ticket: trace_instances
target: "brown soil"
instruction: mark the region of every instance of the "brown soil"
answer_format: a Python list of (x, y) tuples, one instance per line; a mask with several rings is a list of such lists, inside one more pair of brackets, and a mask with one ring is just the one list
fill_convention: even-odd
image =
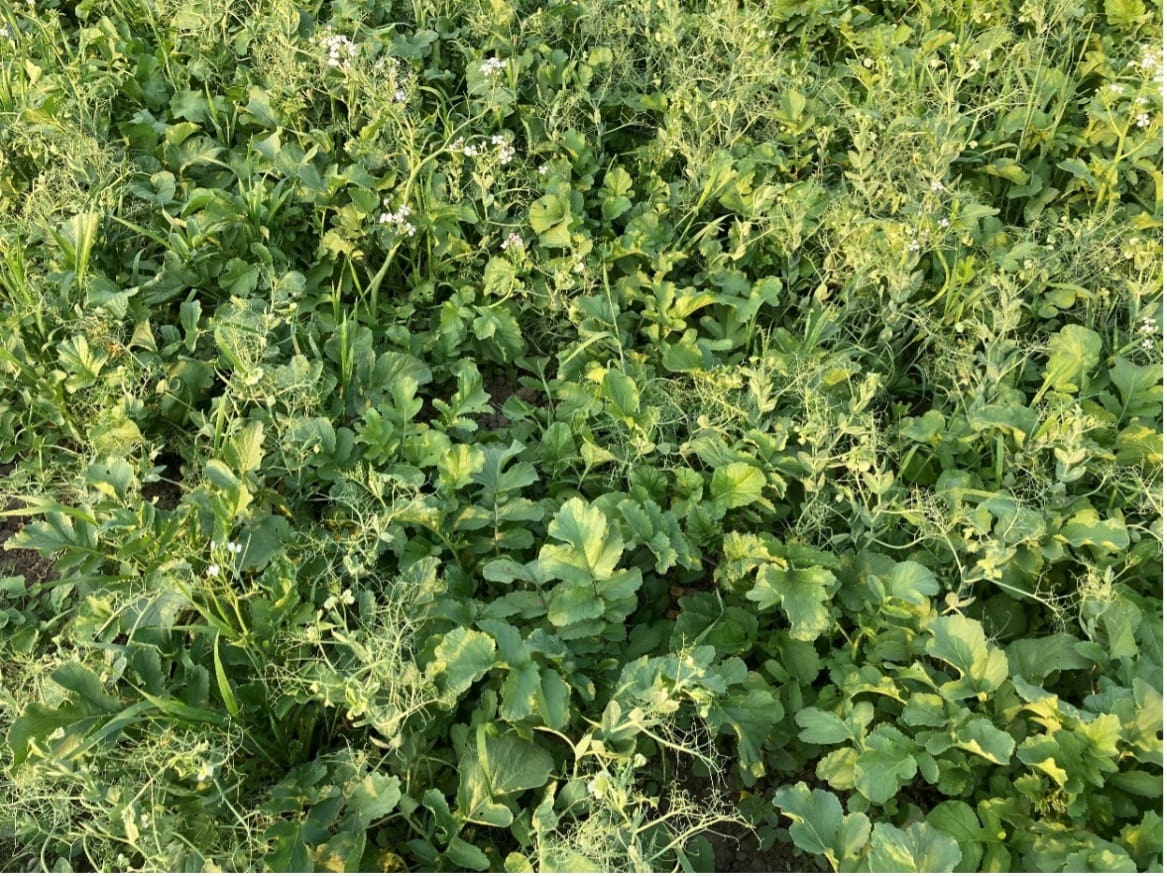
[(153, 502), (160, 510), (172, 511), (178, 506), (183, 494), (180, 485), (163, 481), (154, 483), (143, 484), (141, 489), (142, 497), (148, 502)]
[(501, 409), (510, 397), (515, 396), (531, 404), (538, 404), (541, 394), (534, 389), (519, 386), (517, 382), (503, 372), (491, 375), (484, 376), (484, 390), (491, 398), (491, 404), (494, 409), (494, 413), (481, 415), (475, 418), (481, 428), (490, 431), (505, 428), (510, 422)]
[[(53, 563), (52, 559), (41, 557), (36, 551), (21, 549), (7, 549), (5, 546), (9, 539), (18, 533), (22, 528), (26, 519), (18, 516), (12, 517), (0, 517), (0, 577), (15, 576), (23, 577), (28, 587), (53, 579)], [(0, 466), (0, 478), (7, 477), (15, 467), (11, 464)], [(4, 510), (12, 510), (20, 506), (16, 503), (9, 503)]]
[(731, 832), (725, 832), (721, 835), (710, 833), (707, 837), (713, 846), (716, 873), (741, 872), (772, 873), (805, 873), (824, 872), (818, 865), (817, 861), (799, 853), (792, 844), (775, 843), (767, 850), (761, 850), (759, 837), (749, 829), (739, 828)]

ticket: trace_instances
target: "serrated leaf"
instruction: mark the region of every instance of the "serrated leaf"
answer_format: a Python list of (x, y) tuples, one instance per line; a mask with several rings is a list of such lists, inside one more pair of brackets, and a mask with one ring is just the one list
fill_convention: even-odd
[(550, 754), (538, 744), (523, 739), (511, 732), (500, 734), (489, 725), (480, 725), (477, 729), (474, 744), (464, 755), (459, 764), (458, 809), (468, 820), (497, 827), (508, 827), (514, 819), (511, 810), (498, 801), (512, 796), (524, 790), (541, 787), (546, 784), (555, 765)]
[(609, 369), (604, 375), (601, 387), (601, 396), (610, 402), (609, 408), (616, 416), (624, 418), (636, 418), (640, 412), (640, 399), (639, 392), (634, 381), (629, 377), (621, 372)]
[(849, 726), (835, 713), (812, 707), (801, 709), (795, 716), (796, 723), (802, 728), (797, 737), (802, 741), (815, 744), (834, 745), (852, 738), (852, 732)]
[(373, 823), (386, 816), (395, 809), (402, 796), (399, 778), (374, 771), (365, 776), (359, 783), (347, 789), (348, 796), (347, 809), (356, 814), (362, 827), (366, 828)]
[(711, 726), (718, 727), (728, 726), (736, 736), (739, 762), (749, 775), (759, 778), (765, 774), (763, 747), (784, 716), (783, 708), (773, 690), (756, 674), (751, 674), (747, 678), (743, 691), (736, 689), (719, 699), (710, 709), (706, 719)]
[(926, 647), (928, 655), (945, 662), (957, 669), (961, 680), (943, 685), (941, 693), (952, 699), (960, 699), (975, 695), (983, 699), (998, 689), (1008, 676), (1008, 662), (1005, 652), (998, 648), (989, 646), (982, 625), (977, 621), (961, 616), (945, 616), (932, 621), (928, 628), (932, 636)]
[(714, 472), (711, 483), (711, 498), (727, 510), (752, 504), (760, 499), (766, 483), (765, 475), (757, 468), (746, 463), (734, 462), (720, 467)]
[(1125, 550), (1131, 545), (1127, 528), (1121, 520), (1114, 518), (1103, 520), (1094, 508), (1086, 508), (1073, 515), (1063, 526), (1059, 535), (1074, 547), (1090, 546), (1109, 553), (1117, 553)]
[(1034, 404), (1050, 389), (1059, 392), (1075, 392), (1080, 388), (1084, 380), (1098, 363), (1102, 345), (1101, 337), (1093, 330), (1077, 325), (1069, 325), (1062, 328), (1050, 341), (1043, 383), (1034, 399)]
[(867, 862), (872, 872), (922, 872), (943, 873), (952, 872), (962, 859), (960, 848), (955, 839), (940, 833), (925, 822), (918, 822), (903, 830), (884, 823), (876, 823), (872, 830), (870, 849)]
[(1149, 419), (1157, 417), (1162, 409), (1163, 395), (1161, 383), (1163, 372), (1162, 365), (1153, 363), (1140, 367), (1124, 357), (1116, 357), (1114, 366), (1109, 370), (1109, 374), (1122, 402), (1122, 410), (1114, 412), (1121, 418), (1134, 417)]
[(789, 829), (790, 837), (801, 850), (812, 854), (825, 855), (837, 868), (838, 862), (834, 854), (835, 838), (843, 823), (843, 809), (836, 795), (820, 789), (810, 790), (804, 782), (793, 787), (780, 788), (773, 797), (773, 802), (792, 823)]
[(871, 825), (867, 817), (861, 813), (843, 814), (842, 806), (835, 795), (821, 789), (810, 790), (803, 781), (794, 786), (780, 789), (774, 795), (773, 802), (792, 823), (789, 829), (791, 838), (800, 850), (825, 856), (835, 870), (854, 871), (861, 851), (866, 845)]
[(888, 594), (915, 605), (923, 605), (929, 602), (927, 598), (939, 594), (939, 584), (934, 574), (926, 567), (915, 561), (898, 562), (893, 568), (888, 583)]
[(1066, 633), (1058, 633), (1034, 639), (1018, 639), (1010, 642), (1006, 649), (1011, 671), (1034, 684), (1040, 684), (1053, 672), (1090, 668), (1092, 661), (1080, 653), (1076, 647), (1082, 640)]
[(1142, 0), (1105, 0), (1104, 7), (1108, 24), (1120, 30), (1125, 31), (1135, 25), (1139, 18), (1145, 14), (1146, 8)]
[(535, 712), (537, 695), (540, 691), (542, 680), (539, 667), (532, 662), (524, 666), (510, 671), (500, 690), (501, 700), (498, 714), (503, 720), (513, 723), (521, 721)]
[(794, 570), (767, 563), (758, 572), (755, 586), (745, 594), (747, 598), (757, 603), (761, 611), (780, 604), (789, 621), (791, 638), (802, 641), (812, 641), (827, 632), (830, 628), (829, 589), (833, 589), (837, 581), (832, 573), (818, 566), (805, 569)]
[(548, 575), (563, 581), (581, 583), (606, 579), (613, 574), (622, 554), (624, 546), (619, 531), (609, 525), (604, 513), (598, 508), (576, 497), (564, 503), (548, 527), (548, 537), (561, 541), (562, 545), (545, 544), (539, 552), (539, 565)]
[(854, 785), (871, 802), (882, 805), (888, 801), (917, 774), (917, 765), (915, 757), (920, 749), (914, 742), (897, 729), (886, 724), (880, 726), (864, 740), (863, 747), (855, 764)]
[(434, 660), (426, 670), (432, 678), (444, 673), (446, 686), (455, 695), (463, 694), (474, 683), (494, 667), (496, 646), (494, 641), (488, 634), (465, 628), (456, 628), (445, 635), (435, 650)]
[(999, 765), (1008, 766), (1015, 747), (1015, 741), (1010, 734), (996, 727), (989, 719), (982, 717), (975, 717), (963, 724), (956, 732), (956, 746)]

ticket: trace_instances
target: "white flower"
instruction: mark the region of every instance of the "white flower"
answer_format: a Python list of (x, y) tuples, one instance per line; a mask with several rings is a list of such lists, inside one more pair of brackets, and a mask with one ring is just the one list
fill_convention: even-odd
[(237, 554), (241, 553), (243, 549), (241, 544), (233, 541), (229, 541), (227, 545), (227, 549), (230, 553)]
[(1154, 351), (1154, 342), (1151, 338), (1147, 338), (1142, 341), (1142, 346), (1145, 350), (1150, 351)]
[(931, 191), (936, 192), (942, 192), (944, 187), (943, 183), (938, 180), (934, 180), (930, 185)]
[(863, 67), (867, 69), (872, 69), (874, 65), (873, 59), (869, 57), (865, 57), (862, 62)]
[(9, 28), (5, 25), (0, 27), (0, 36), (10, 39), (13, 39), (12, 34)]
[(207, 567), (206, 572), (209, 577), (214, 577), (218, 575), (220, 571), (219, 565), (212, 563)]
[(491, 136), (491, 143), (496, 146), (502, 146), (506, 141), (504, 135), (497, 134)]
[[(393, 226), (398, 232), (408, 236), (413, 236), (416, 230), (415, 226), (406, 219), (411, 213), (410, 207), (405, 203), (394, 212), (384, 211), (379, 215), (378, 220), (380, 224)], [(383, 199), (383, 206), (388, 206), (388, 199)]]
[(908, 243), (908, 251), (914, 253), (920, 251), (920, 243), (914, 239)]
[(1148, 113), (1139, 113), (1136, 118), (1136, 125), (1141, 129), (1148, 127), (1150, 123), (1150, 117)]
[(516, 232), (511, 232), (503, 241), (501, 245), (501, 249), (506, 250), (513, 247), (522, 249), (524, 245), (522, 238)]
[(545, 163), (540, 165), (537, 171), (539, 175), (543, 176), (547, 174), (549, 169), (547, 164)]
[(394, 100), (399, 103), (405, 102), (406, 98), (406, 93), (404, 89), (398, 88), (394, 93)]
[(195, 776), (197, 782), (204, 782), (210, 780), (214, 773), (214, 768), (210, 763), (204, 761), (200, 764)]
[(350, 61), (357, 56), (359, 49), (349, 38), (338, 34), (331, 34), (321, 38), (320, 42), (328, 51), (327, 65), (336, 68), (342, 67), (346, 69), (350, 66)]
[(938, 223), (941, 228), (945, 228), (949, 227), (950, 223), (947, 218), (941, 218)]
[(491, 78), (506, 67), (506, 62), (497, 57), (493, 57), (488, 59), (480, 65), (480, 71), (483, 76)]
[(509, 163), (514, 158), (516, 151), (514, 147), (508, 144), (506, 144), (499, 147), (498, 153), (498, 157), (500, 164), (505, 165)]
[(1119, 94), (1123, 93), (1124, 89), (1123, 84), (1115, 82), (1110, 84), (1109, 88), (1111, 92), (1115, 94)]
[(602, 770), (588, 782), (586, 788), (590, 795), (597, 799), (601, 799), (609, 787), (609, 775), (606, 770)]

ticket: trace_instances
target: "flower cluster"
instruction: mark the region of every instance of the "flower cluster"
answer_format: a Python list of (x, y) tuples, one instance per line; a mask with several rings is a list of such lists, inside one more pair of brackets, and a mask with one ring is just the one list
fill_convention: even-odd
[[(228, 541), (226, 547), (229, 553), (234, 555), (238, 555), (242, 553), (243, 547), (240, 543), (233, 541)], [(215, 577), (220, 573), (221, 567), (216, 563), (210, 563), (206, 569), (206, 574), (210, 577)], [(213, 553), (216, 549), (216, 542), (210, 541), (210, 548)]]
[(393, 94), (393, 100), (398, 103), (404, 103), (407, 97), (407, 92), (398, 82), (398, 75), (400, 67), (399, 61), (395, 58), (387, 56), (377, 60), (373, 67), (374, 72), (380, 74), (387, 74), (394, 89)]
[(1136, 124), (1138, 128), (1143, 129), (1149, 126), (1150, 122), (1150, 117), (1148, 113), (1142, 112), (1137, 115), (1136, 120)]
[(479, 154), (479, 150), (477, 146), (473, 144), (467, 144), (464, 138), (460, 137), (452, 143), (452, 149), (459, 152), (468, 157), (475, 157)]
[(1149, 316), (1144, 316), (1139, 325), (1138, 332), (1142, 336), (1141, 347), (1145, 350), (1149, 352), (1153, 351), (1155, 347), (1154, 339), (1158, 332), (1155, 320)]
[[(392, 226), (400, 233), (406, 236), (414, 236), (416, 228), (407, 218), (411, 212), (410, 207), (406, 204), (402, 204), (395, 212), (383, 211), (377, 219), (381, 224)], [(388, 208), (389, 202), (387, 198), (383, 200), (383, 206)]]
[(491, 140), (492, 144), (498, 148), (498, 157), (500, 164), (506, 165), (514, 158), (516, 151), (514, 147), (508, 143), (503, 135), (492, 135)]
[(323, 605), (324, 610), (329, 611), (333, 610), (340, 604), (347, 606), (354, 604), (355, 598), (351, 589), (345, 589), (339, 596), (333, 595), (328, 597), (325, 601)]
[(492, 78), (498, 73), (505, 69), (507, 63), (497, 57), (493, 57), (488, 59), (480, 65), (480, 71), (483, 76), (488, 78)]
[(327, 66), (335, 68), (348, 69), (358, 54), (359, 50), (355, 43), (347, 37), (337, 34), (331, 34), (321, 38), (320, 42), (328, 51)]
[(514, 248), (522, 249), (524, 247), (524, 243), (520, 235), (512, 231), (503, 241), (500, 248), (505, 251), (513, 247)]

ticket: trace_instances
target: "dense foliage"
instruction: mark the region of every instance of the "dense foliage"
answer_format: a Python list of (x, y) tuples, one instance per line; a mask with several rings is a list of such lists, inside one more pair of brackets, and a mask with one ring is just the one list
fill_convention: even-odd
[(763, 850), (839, 870), (1152, 870), (1162, 868), (1162, 480), (1161, 11), (1156, 0), (790, 0), (505, 2), (500, 0), (11, 0), (0, 5), (0, 499), (20, 530), (6, 546), (53, 558), (51, 574), (1, 576), (0, 857), (14, 868), (127, 870), (710, 869), (718, 835), (753, 827)]

